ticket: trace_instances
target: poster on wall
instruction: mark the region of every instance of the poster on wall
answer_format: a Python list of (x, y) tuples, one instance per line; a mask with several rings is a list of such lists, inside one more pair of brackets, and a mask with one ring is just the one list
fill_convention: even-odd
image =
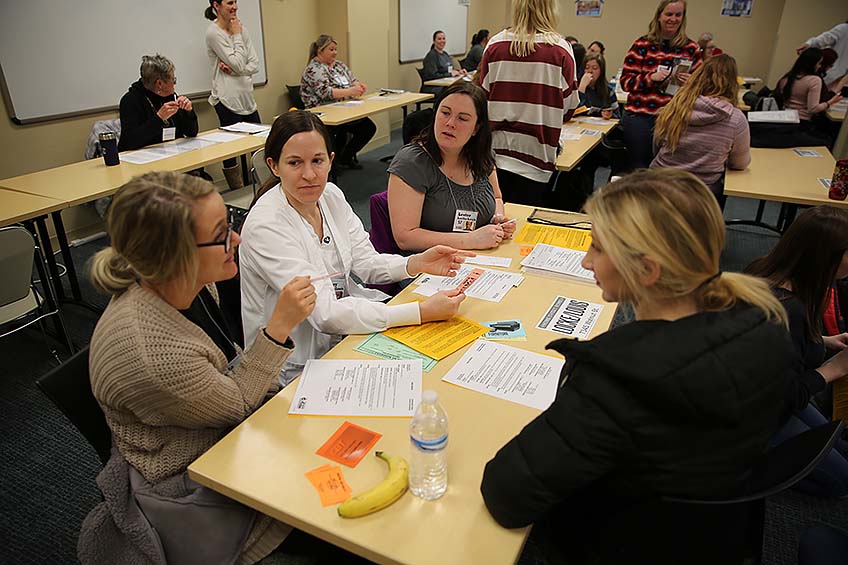
[(738, 17), (751, 17), (751, 13), (754, 0), (722, 0), (721, 16)]
[(576, 0), (576, 15), (579, 16), (600, 17), (602, 12), (603, 0)]

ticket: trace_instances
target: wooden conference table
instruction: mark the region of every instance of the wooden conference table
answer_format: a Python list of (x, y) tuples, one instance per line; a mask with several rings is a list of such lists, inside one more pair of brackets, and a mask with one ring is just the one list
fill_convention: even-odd
[(16, 223), (32, 220), (63, 209), (68, 205), (63, 201), (4, 189), (0, 189), (0, 228)]
[[(290, 385), (188, 467), (192, 479), (275, 518), (378, 563), (498, 564), (514, 563), (522, 549), (528, 529), (512, 530), (502, 529), (487, 512), (479, 490), (484, 464), (540, 411), (442, 382), (441, 378), (464, 353), (468, 346), (440, 361), (430, 372), (423, 375), (423, 389), (436, 390), (450, 420), (449, 487), (443, 498), (429, 503), (408, 493), (392, 506), (369, 516), (353, 519), (339, 518), (334, 506), (323, 507), (303, 473), (330, 462), (314, 453), (346, 419), (383, 434), (375, 448), (404, 457), (409, 457), (409, 418), (289, 417), (288, 413), (298, 382)], [(482, 322), (518, 318), (526, 328), (527, 342), (499, 342), (542, 353), (546, 344), (560, 336), (534, 327), (557, 294), (603, 304), (600, 289), (591, 284), (565, 282), (526, 274), (526, 279), (498, 304), (468, 297), (461, 306), (460, 315)], [(344, 467), (343, 472), (355, 495), (382, 480), (386, 472), (385, 464), (370, 454), (353, 469)], [(368, 357), (352, 349), (366, 337), (356, 334), (343, 341), (324, 358), (347, 359)], [(512, 257), (511, 271), (519, 271), (521, 259), (517, 242), (509, 242), (487, 254)], [(606, 303), (592, 335), (604, 332), (611, 322), (616, 305)], [(507, 214), (518, 219), (518, 230), (533, 208), (507, 204)], [(415, 301), (411, 286), (392, 300), (392, 304)]]
[(580, 134), (580, 140), (563, 140), (563, 149), (556, 161), (556, 168), (560, 171), (570, 171), (591, 151), (600, 144), (604, 136), (617, 126), (620, 121), (615, 119), (607, 120), (602, 124), (583, 122), (579, 116), (563, 124), (563, 133), (569, 133), (565, 130), (572, 129), (583, 129), (597, 131), (601, 132), (600, 135), (594, 135)]
[(336, 126), (399, 107), (403, 108), (405, 117), (408, 104), (417, 104), (433, 98), (433, 94), (405, 92), (397, 94), (392, 93), (386, 94), (374, 93), (357, 99), (335, 102), (311, 108), (308, 110), (320, 114), (321, 119), (327, 126)]
[(831, 179), (835, 168), (835, 160), (826, 147), (799, 148), (817, 151), (822, 157), (801, 157), (792, 149), (751, 148), (751, 163), (747, 169), (739, 171), (727, 170), (724, 191), (725, 195), (813, 206), (825, 204), (841, 207), (848, 207), (848, 201), (836, 201), (828, 198), (828, 190), (818, 179)]

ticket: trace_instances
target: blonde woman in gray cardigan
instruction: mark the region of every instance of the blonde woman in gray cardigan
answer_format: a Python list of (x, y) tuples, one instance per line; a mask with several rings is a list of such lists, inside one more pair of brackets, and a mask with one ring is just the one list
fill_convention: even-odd
[(260, 560), (278, 546), (292, 528), (245, 507), (188, 479), (186, 467), (278, 390), (277, 376), (293, 347), (288, 339), (291, 330), (311, 313), (315, 303), (315, 290), (307, 277), (297, 277), (282, 289), (271, 317), (249, 349), (243, 353), (230, 337), (212, 283), (234, 277), (238, 269), (233, 257), (240, 239), (229, 222), (225, 204), (211, 183), (189, 175), (163, 172), (146, 174), (127, 183), (116, 193), (107, 218), (112, 245), (93, 259), (92, 278), (96, 288), (113, 296), (97, 325), (91, 341), (90, 372), (92, 390), (105, 415), (113, 436), (113, 455), (98, 478), (105, 500), (89, 514), (81, 530), (78, 549), (81, 562), (251, 563)]

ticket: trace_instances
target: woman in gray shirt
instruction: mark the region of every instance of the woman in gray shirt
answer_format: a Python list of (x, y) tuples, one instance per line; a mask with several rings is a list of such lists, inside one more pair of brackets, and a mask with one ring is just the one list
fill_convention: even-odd
[(503, 202), (495, 170), (485, 92), (473, 83), (461, 81), (445, 89), (436, 104), (434, 122), (412, 142), (399, 150), (389, 167), (388, 201), (392, 233), (401, 250), (419, 251), (441, 243), (464, 249), (491, 249), (512, 236), (516, 225), (504, 216)]

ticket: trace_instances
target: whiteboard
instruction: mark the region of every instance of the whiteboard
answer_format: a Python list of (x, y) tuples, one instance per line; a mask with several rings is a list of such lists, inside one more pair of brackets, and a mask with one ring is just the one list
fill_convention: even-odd
[(453, 55), (464, 55), (470, 47), (467, 35), (467, 18), (468, 8), (458, 0), (399, 0), (399, 60), (403, 63), (422, 60), (430, 49), (433, 33), (438, 30), (444, 31), (447, 39), (446, 51)]
[[(115, 108), (131, 83), (138, 81), (141, 56), (159, 53), (174, 62), (177, 93), (191, 96), (209, 92), (211, 88), (211, 70), (205, 46), (205, 31), (210, 22), (202, 16), (207, 2), (180, 0), (2, 0), (5, 15), (0, 20), (0, 65), (2, 69), (7, 110), (15, 123), (27, 123)], [(260, 0), (240, 0), (238, 14), (249, 34), (260, 62), (259, 72), (253, 77), (255, 85), (266, 82), (265, 58), (261, 22)]]

